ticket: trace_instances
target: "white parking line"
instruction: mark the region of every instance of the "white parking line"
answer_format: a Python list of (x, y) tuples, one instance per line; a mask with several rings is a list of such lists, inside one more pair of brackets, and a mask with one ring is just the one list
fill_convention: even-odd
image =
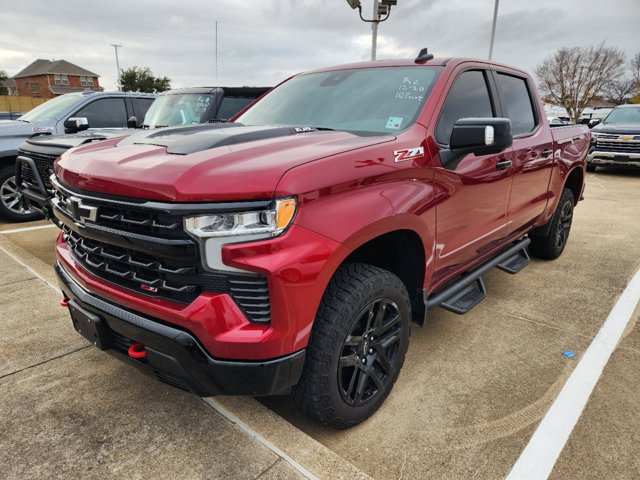
[(46, 225), (36, 226), (20, 228), (8, 230), (0, 231), (0, 234), (7, 234), (20, 233), (30, 231), (53, 228), (57, 228), (57, 226), (53, 224), (50, 224)]
[(548, 478), (559, 456), (562, 451), (611, 355), (621, 338), (640, 300), (640, 271), (638, 269), (613, 308), (603, 325), (583, 356), (556, 399), (534, 433), (529, 442), (512, 468), (507, 480), (535, 480)]

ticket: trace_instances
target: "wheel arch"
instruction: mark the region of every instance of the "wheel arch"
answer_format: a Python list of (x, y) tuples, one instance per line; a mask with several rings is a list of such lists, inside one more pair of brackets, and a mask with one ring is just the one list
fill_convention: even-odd
[(571, 190), (573, 194), (574, 198), (574, 204), (577, 204), (581, 199), (584, 182), (584, 173), (583, 169), (579, 167), (576, 167), (570, 171), (565, 181), (563, 188), (567, 188)]

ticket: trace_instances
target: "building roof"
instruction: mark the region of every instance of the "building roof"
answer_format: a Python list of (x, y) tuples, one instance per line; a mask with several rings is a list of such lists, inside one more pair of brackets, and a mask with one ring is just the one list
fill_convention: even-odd
[(99, 77), (99, 75), (71, 63), (65, 60), (58, 60), (52, 61), (45, 59), (37, 59), (17, 74), (12, 77), (17, 78), (48, 74), (62, 74), (78, 76), (88, 76)]

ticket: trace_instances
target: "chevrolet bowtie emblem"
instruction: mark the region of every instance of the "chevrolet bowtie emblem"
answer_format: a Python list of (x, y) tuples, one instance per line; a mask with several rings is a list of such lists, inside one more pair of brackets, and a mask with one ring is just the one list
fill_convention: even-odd
[(623, 135), (619, 138), (623, 141), (629, 141), (634, 137), (627, 135)]
[(84, 224), (88, 220), (94, 222), (97, 220), (98, 207), (88, 206), (83, 204), (81, 199), (77, 197), (71, 196), (66, 203), (70, 212), (72, 216), (75, 221)]

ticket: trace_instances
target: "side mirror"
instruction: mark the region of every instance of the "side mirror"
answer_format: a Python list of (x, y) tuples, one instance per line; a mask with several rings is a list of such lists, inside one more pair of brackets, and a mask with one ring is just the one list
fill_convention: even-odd
[(85, 130), (89, 129), (89, 123), (87, 117), (72, 117), (67, 119), (64, 123), (65, 129), (68, 131), (65, 133), (74, 133)]
[(597, 125), (601, 123), (602, 120), (600, 119), (591, 119), (588, 124), (589, 128), (592, 128)]
[(132, 116), (128, 118), (127, 123), (127, 128), (138, 128), (138, 124), (137, 119), (135, 116)]
[(464, 118), (456, 121), (453, 127), (450, 139), (449, 149), (440, 151), (441, 160), (447, 169), (455, 169), (462, 158), (467, 154), (472, 153), (478, 156), (500, 153), (512, 145), (513, 139), (510, 119), (505, 118)]

